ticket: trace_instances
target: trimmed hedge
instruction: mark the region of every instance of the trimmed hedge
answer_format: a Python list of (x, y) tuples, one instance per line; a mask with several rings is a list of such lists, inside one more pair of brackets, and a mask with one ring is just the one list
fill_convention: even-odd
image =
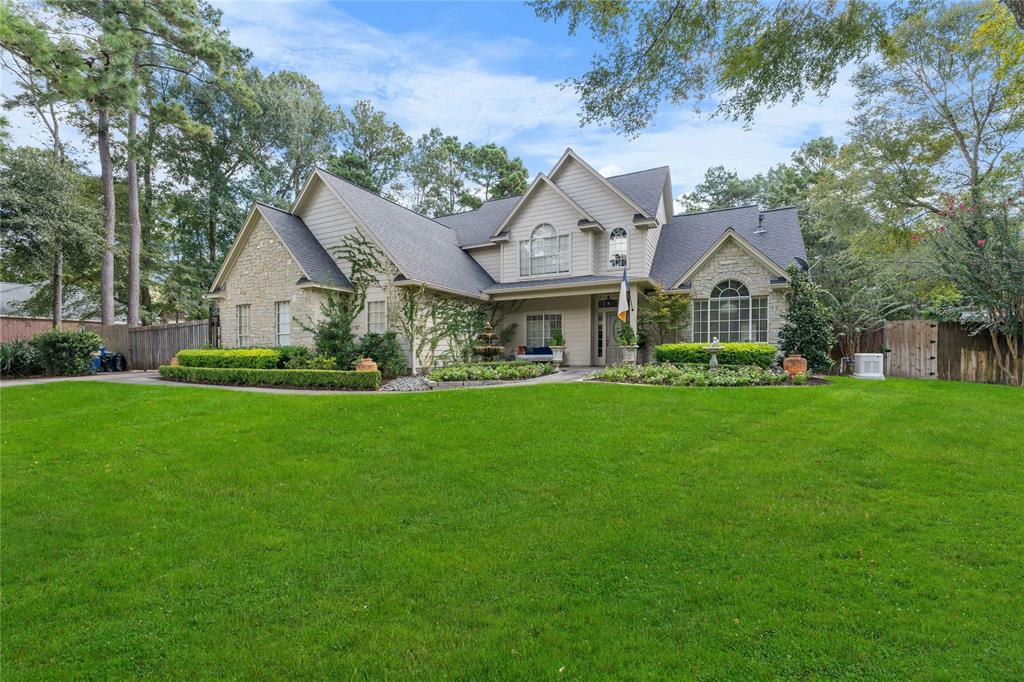
[(273, 369), (277, 368), (280, 360), (280, 354), (276, 349), (200, 349), (182, 350), (177, 353), (179, 365), (185, 367)]
[(662, 365), (618, 365), (608, 367), (592, 376), (594, 380), (621, 383), (630, 383), (652, 385), (709, 387), (714, 386), (753, 386), (776, 385), (786, 383), (788, 376), (783, 372), (770, 370), (754, 366), (746, 366), (712, 372), (707, 368), (685, 367), (664, 364)]
[(553, 372), (553, 366), (549, 363), (517, 362), (494, 362), (451, 365), (433, 370), (428, 376), (429, 379), (442, 382), (451, 381), (510, 380), (515, 380), (539, 377)]
[(379, 372), (367, 372), (324, 370), (293, 370), (209, 367), (197, 367), (162, 365), (158, 368), (162, 378), (188, 383), (251, 386), (265, 386), (333, 390), (376, 390), (380, 387), (381, 376)]
[[(777, 354), (776, 346), (765, 343), (723, 343), (717, 355), (718, 361), (721, 365), (756, 366), (767, 368), (774, 364)], [(678, 364), (706, 364), (710, 362), (711, 353), (703, 349), (710, 344), (704, 343), (678, 343), (655, 346), (655, 359), (659, 362)]]

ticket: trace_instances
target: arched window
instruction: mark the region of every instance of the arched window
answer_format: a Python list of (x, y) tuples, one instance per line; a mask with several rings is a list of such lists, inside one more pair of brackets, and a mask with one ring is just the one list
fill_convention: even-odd
[(545, 223), (537, 226), (533, 231), (529, 240), (520, 241), (520, 275), (525, 276), (569, 272), (569, 235), (559, 235), (552, 225)]
[(730, 279), (722, 282), (713, 288), (709, 299), (693, 300), (693, 328), (694, 342), (709, 342), (716, 338), (721, 342), (767, 341), (767, 317), (768, 309), (767, 296), (751, 297), (747, 286), (739, 281)]
[(627, 255), (628, 245), (628, 239), (627, 234), (624, 228), (618, 227), (611, 231), (609, 235), (609, 266), (614, 268), (621, 267), (626, 267), (628, 263)]

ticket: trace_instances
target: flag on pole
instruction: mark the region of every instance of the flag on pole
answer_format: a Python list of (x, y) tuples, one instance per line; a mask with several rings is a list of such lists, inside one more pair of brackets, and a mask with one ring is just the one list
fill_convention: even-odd
[(620, 287), (617, 317), (624, 323), (628, 321), (630, 313), (631, 305), (627, 270), (624, 267), (622, 281)]

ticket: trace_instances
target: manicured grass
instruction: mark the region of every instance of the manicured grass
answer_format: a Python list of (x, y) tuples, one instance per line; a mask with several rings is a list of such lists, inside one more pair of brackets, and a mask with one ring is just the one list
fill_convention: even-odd
[(878, 383), (841, 380), (827, 387), (699, 389), (572, 384), (412, 395), (348, 396), (266, 395), (204, 388), (146, 387), (79, 382), (2, 389), (2, 667), (4, 679), (161, 677), (166, 678), (675, 678), (1020, 679), (1024, 672), (1024, 391), (1008, 387), (894, 380)]

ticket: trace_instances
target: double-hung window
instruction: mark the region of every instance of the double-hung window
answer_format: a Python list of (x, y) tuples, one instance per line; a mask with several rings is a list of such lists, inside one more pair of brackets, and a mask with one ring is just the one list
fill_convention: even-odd
[(276, 321), (276, 346), (286, 346), (291, 344), (291, 326), (290, 301), (280, 301), (275, 303)]
[(386, 301), (371, 301), (367, 303), (367, 331), (371, 333), (384, 333), (387, 328), (387, 324), (386, 317), (387, 313), (386, 308)]
[(727, 280), (716, 286), (708, 299), (694, 300), (692, 304), (693, 316), (693, 341), (707, 343), (716, 338), (721, 342), (745, 342), (749, 341), (766, 342), (768, 334), (768, 296), (750, 296), (748, 289), (743, 283), (735, 280)]
[(252, 342), (251, 331), (251, 306), (247, 304), (236, 306), (236, 343), (237, 347), (243, 348), (251, 346)]
[(553, 330), (562, 328), (562, 315), (558, 313), (547, 313), (543, 314), (531, 314), (526, 316), (526, 346), (531, 348), (547, 346), (551, 346), (551, 336)]
[(545, 223), (537, 226), (531, 234), (531, 239), (520, 241), (520, 276), (526, 276), (569, 272), (570, 250), (570, 240), (569, 235), (559, 235), (553, 226)]

